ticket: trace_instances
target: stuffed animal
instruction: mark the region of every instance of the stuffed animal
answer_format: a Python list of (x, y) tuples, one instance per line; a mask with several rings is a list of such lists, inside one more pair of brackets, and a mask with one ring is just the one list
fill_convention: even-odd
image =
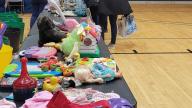
[(82, 65), (78, 66), (75, 70), (74, 75), (76, 79), (80, 80), (81, 83), (102, 83), (105, 81), (101, 78), (95, 78), (93, 74), (91, 72), (90, 68), (84, 65)]
[[(84, 29), (81, 25), (80, 25), (76, 27), (72, 32), (68, 34), (67, 38), (64, 38), (62, 41), (62, 43), (57, 43), (53, 42), (45, 44), (44, 45), (44, 46), (51, 47), (55, 47), (59, 49), (63, 52), (65, 53), (63, 54), (70, 55), (71, 51), (72, 53), (73, 48), (78, 49), (79, 45), (79, 43), (80, 43), (82, 39), (85, 34)], [(77, 42), (77, 44), (74, 43)]]
[(52, 42), (57, 42), (55, 43), (61, 42), (63, 38), (66, 38), (66, 33), (58, 29), (57, 28), (53, 22), (52, 23), (51, 19), (46, 16), (44, 16), (39, 18), (38, 19), (37, 24), (39, 32), (39, 42), (38, 42), (40, 47), (47, 43)]

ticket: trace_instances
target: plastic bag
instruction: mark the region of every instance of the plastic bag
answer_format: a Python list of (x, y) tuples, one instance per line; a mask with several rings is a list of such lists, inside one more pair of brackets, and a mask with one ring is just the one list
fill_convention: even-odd
[(124, 17), (126, 16), (123, 16), (119, 19), (117, 21), (118, 30), (118, 34), (123, 37), (127, 37), (131, 35), (129, 34), (131, 34), (137, 30), (136, 23), (133, 15), (127, 15), (129, 16)]

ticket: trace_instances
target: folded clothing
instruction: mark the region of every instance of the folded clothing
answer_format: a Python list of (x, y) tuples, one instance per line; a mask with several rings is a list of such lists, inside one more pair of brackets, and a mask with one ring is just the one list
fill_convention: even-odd
[(36, 93), (33, 97), (25, 101), (25, 102), (22, 107), (23, 108), (47, 108), (47, 105), (53, 96), (53, 94), (47, 91), (44, 91)]
[(5, 100), (7, 99), (4, 99), (0, 100), (0, 108), (16, 108), (16, 104), (12, 102)]
[(49, 108), (111, 108), (108, 101), (104, 100), (103, 100), (89, 104), (81, 105), (70, 102), (64, 94), (65, 93), (63, 93), (60, 91), (59, 91), (55, 93), (53, 97), (50, 101), (47, 106)]
[(100, 101), (103, 100), (107, 100), (115, 98), (120, 98), (120, 96), (118, 94), (114, 93), (104, 93), (90, 88), (84, 89), (71, 88), (71, 89), (64, 90), (63, 92), (68, 99), (73, 103), (80, 104), (80, 105), (87, 104), (94, 102)]

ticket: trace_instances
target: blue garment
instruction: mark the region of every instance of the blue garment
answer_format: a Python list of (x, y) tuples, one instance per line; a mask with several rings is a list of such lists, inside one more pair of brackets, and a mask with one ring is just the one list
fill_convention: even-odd
[[(98, 78), (103, 78), (104, 81), (110, 81), (114, 79), (115, 77), (116, 76), (114, 71), (110, 68), (104, 65), (99, 63), (95, 63), (92, 68), (92, 72), (95, 77)], [(107, 75), (111, 75), (111, 77), (107, 77)]]
[[(39, 0), (39, 4), (37, 0), (33, 0), (32, 1), (32, 17), (31, 18), (30, 27), (31, 29), (33, 25), (37, 19), (39, 15), (43, 10), (44, 8), (47, 4), (47, 2), (43, 2), (40, 0)], [(33, 4), (34, 1), (36, 2), (34, 3)], [(43, 0), (43, 1), (44, 1), (45, 0)]]

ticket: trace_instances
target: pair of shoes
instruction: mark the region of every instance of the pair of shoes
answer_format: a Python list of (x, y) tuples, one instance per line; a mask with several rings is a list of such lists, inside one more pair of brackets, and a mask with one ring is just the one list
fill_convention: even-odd
[(115, 48), (115, 44), (109, 43), (108, 46), (109, 49), (111, 49)]

